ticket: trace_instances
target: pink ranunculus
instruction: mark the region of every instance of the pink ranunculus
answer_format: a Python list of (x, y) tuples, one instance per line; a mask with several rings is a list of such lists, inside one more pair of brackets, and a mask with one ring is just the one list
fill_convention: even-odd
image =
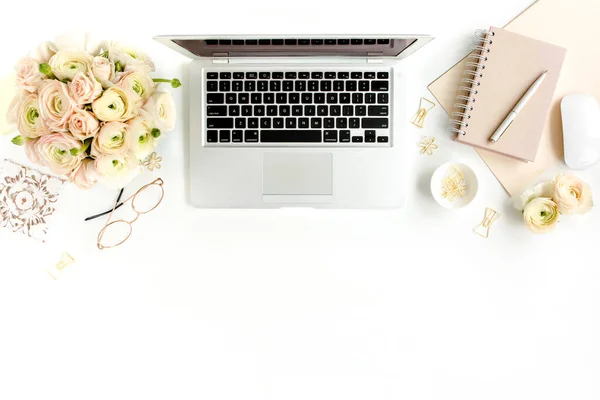
[(82, 141), (89, 138), (93, 137), (99, 130), (100, 126), (99, 122), (92, 113), (79, 108), (77, 108), (70, 117), (68, 125), (68, 129), (71, 134), (77, 139)]
[(101, 83), (94, 78), (91, 74), (77, 73), (68, 84), (68, 88), (72, 99), (79, 105), (90, 104), (102, 93), (102, 88)]
[(45, 80), (40, 87), (38, 100), (42, 117), (47, 126), (52, 130), (60, 132), (65, 132), (70, 118), (76, 108), (76, 104), (69, 94), (68, 85), (56, 80)]
[(37, 94), (28, 94), (22, 97), (18, 105), (17, 120), (16, 122), (18, 131), (24, 136), (28, 138), (35, 138), (49, 133), (49, 130), (40, 114), (38, 99)]
[(91, 67), (93, 76), (99, 80), (105, 89), (113, 85), (112, 80), (115, 79), (115, 67), (114, 62), (104, 57), (100, 56), (95, 56), (92, 62)]
[[(53, 173), (61, 175), (68, 175), (79, 166), (84, 156), (80, 153), (83, 143), (67, 133), (52, 133), (39, 138), (35, 144), (35, 149), (41, 164), (47, 166)], [(70, 151), (74, 149), (78, 150), (78, 154), (74, 155)]]
[(16, 75), (16, 84), (18, 88), (25, 90), (33, 94), (41, 85), (44, 79), (44, 75), (39, 70), (39, 63), (34, 59), (30, 57), (25, 57), (19, 61), (15, 67)]
[(85, 158), (77, 168), (73, 170), (69, 177), (70, 181), (77, 185), (80, 189), (90, 189), (97, 183), (98, 179), (98, 174), (96, 170), (95, 163), (91, 158)]
[(37, 144), (38, 139), (30, 139), (25, 141), (24, 147), (25, 153), (28, 158), (32, 163), (36, 164), (40, 164), (40, 158), (37, 152), (36, 144)]

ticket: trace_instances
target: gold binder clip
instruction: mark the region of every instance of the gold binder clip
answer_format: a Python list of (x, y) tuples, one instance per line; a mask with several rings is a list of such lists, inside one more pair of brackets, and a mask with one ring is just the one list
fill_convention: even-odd
[(501, 214), (494, 210), (490, 208), (486, 208), (485, 216), (482, 222), (473, 229), (474, 232), (481, 236), (485, 238), (489, 238), (489, 232), (492, 225), (495, 221), (501, 217)]
[(47, 269), (48, 274), (55, 280), (58, 280), (62, 275), (63, 271), (67, 266), (71, 265), (76, 261), (66, 252), (62, 254), (61, 259), (57, 264)]
[(424, 128), (424, 123), (428, 112), (435, 107), (435, 103), (425, 98), (421, 98), (420, 101), (419, 108), (413, 119), (411, 123), (420, 128)]

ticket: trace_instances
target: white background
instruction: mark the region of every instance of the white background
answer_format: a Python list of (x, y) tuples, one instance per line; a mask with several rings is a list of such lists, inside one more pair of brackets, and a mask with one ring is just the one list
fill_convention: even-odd
[[(422, 131), (407, 123), (403, 133), (415, 144), (406, 149), (411, 175), (407, 207), (393, 211), (324, 211), (302, 210), (254, 211), (210, 211), (191, 208), (186, 197), (187, 150), (184, 146), (185, 59), (151, 40), (157, 34), (258, 33), (431, 33), (437, 38), (407, 61), (409, 115), (416, 111), (420, 96), (430, 97), (425, 86), (468, 52), (473, 30), (506, 23), (528, 6), (531, 0), (350, 2), (298, 1), (226, 1), (112, 2), (53, 2), (33, 0), (3, 4), (0, 32), (2, 39), (0, 73), (7, 73), (15, 61), (38, 43), (56, 35), (91, 30), (104, 37), (125, 40), (152, 54), (160, 76), (182, 78), (184, 87), (173, 91), (179, 110), (178, 128), (158, 148), (165, 161), (160, 172), (137, 178), (127, 193), (158, 176), (165, 178), (166, 198), (158, 209), (135, 224), (132, 238), (120, 248), (101, 252), (94, 245), (103, 221), (84, 223), (83, 217), (108, 208), (117, 193), (100, 188), (85, 192), (69, 186), (63, 193), (48, 243), (43, 244), (0, 228), (0, 399), (245, 399), (293, 400), (370, 399), (598, 399), (600, 395), (600, 299), (599, 210), (582, 217), (564, 218), (554, 233), (536, 236), (528, 232), (497, 181), (471, 148), (452, 142), (444, 129), (447, 117), (439, 106), (432, 111)], [(431, 198), (428, 187), (432, 170), (448, 160), (471, 164), (480, 179), (480, 194), (468, 208), (451, 212), (440, 208)], [(486, 241), (471, 230), (482, 219), (486, 206), (504, 213)], [(77, 262), (55, 283), (45, 272), (66, 250)], [(419, 156), (417, 144), (423, 134), (437, 137), (441, 148), (432, 156)], [(26, 162), (21, 149), (10, 144), (10, 136), (0, 139), (0, 156)], [(600, 197), (600, 166), (581, 173)]]

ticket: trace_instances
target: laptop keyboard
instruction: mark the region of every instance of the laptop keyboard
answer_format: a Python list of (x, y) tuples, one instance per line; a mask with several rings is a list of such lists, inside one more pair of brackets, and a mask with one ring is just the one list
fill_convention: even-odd
[(274, 71), (271, 67), (270, 71), (253, 70), (230, 70), (218, 69), (205, 71), (206, 108), (206, 145), (231, 146), (281, 145), (290, 146), (390, 146), (391, 92), (390, 71), (373, 69), (338, 71), (323, 69), (291, 70)]

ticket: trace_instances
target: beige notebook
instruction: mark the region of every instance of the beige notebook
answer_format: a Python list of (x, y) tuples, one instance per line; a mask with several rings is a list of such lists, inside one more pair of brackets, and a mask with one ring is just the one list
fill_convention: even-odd
[[(492, 27), (489, 31), (476, 31), (478, 47), (467, 59), (456, 98), (452, 119), (457, 141), (525, 161), (534, 161), (536, 156), (550, 106), (565, 56), (566, 49), (501, 29)], [(530, 87), (544, 71), (548, 71), (546, 78), (538, 89), (497, 143), (490, 142), (490, 137)]]

